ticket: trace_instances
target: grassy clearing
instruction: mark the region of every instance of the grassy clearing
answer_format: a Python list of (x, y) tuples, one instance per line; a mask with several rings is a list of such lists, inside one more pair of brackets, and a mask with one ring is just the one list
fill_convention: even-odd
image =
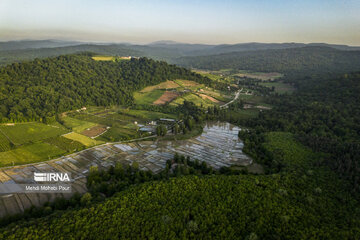
[(33, 163), (38, 162), (49, 160), (65, 154), (65, 151), (53, 145), (47, 143), (39, 142), (33, 144), (22, 146), (16, 149), (9, 151), (4, 152), (0, 152), (0, 167)]
[(51, 126), (41, 123), (22, 123), (20, 124), (16, 124), (13, 126), (0, 126), (2, 133), (6, 135), (15, 145), (21, 145), (30, 142), (35, 142), (47, 138), (61, 135), (67, 132), (63, 127), (59, 126)]
[(115, 57), (111, 56), (102, 56), (98, 55), (100, 56), (93, 56), (92, 59), (96, 61), (114, 61)]
[(64, 135), (64, 137), (81, 143), (82, 144), (88, 147), (97, 145), (98, 144), (103, 143), (98, 141), (97, 141), (88, 137), (75, 132), (74, 132)]
[(140, 93), (144, 93), (151, 92), (155, 90), (168, 89), (175, 89), (181, 86), (177, 83), (173, 81), (167, 81), (156, 85), (150, 86), (147, 87), (141, 90)]
[(275, 92), (280, 93), (278, 94), (291, 93), (296, 89), (294, 87), (289, 84), (281, 82), (263, 82), (259, 84), (261, 85), (270, 88), (274, 87)]
[(96, 61), (123, 61), (130, 60), (130, 58), (128, 57), (111, 56), (100, 55), (96, 55), (98, 56), (93, 56), (92, 59)]
[(66, 117), (62, 119), (64, 122), (64, 126), (65, 126), (70, 129), (72, 129), (72, 131), (80, 133), (86, 129), (96, 126), (98, 124), (91, 122), (85, 121), (70, 117), (66, 116), (68, 117)]
[(142, 93), (138, 92), (134, 93), (135, 103), (138, 104), (145, 104), (152, 105), (154, 101), (155, 101), (162, 96), (165, 91), (166, 90), (154, 90), (150, 92)]

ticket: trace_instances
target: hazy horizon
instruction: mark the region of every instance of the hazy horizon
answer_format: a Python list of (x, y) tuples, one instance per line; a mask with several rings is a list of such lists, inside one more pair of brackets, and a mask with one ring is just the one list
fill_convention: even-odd
[(165, 40), (187, 43), (212, 44), (229, 44), (254, 42), (265, 43), (318, 43), (341, 44), (356, 46), (360, 46), (360, 1), (349, 0), (340, 1), (336, 0), (272, 1), (221, 1), (217, 0), (205, 1), (165, 1), (161, 0), (151, 1), (118, 1), (74, 0), (54, 1), (36, 0), (32, 1), (18, 0), (2, 0), (0, 4), (0, 41), (21, 40), (45, 40), (49, 39), (104, 43), (128, 43), (143, 44)]

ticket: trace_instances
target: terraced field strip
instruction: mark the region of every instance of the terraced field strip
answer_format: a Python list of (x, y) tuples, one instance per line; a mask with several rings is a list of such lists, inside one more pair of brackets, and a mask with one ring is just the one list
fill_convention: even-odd
[(81, 120), (67, 116), (68, 117), (63, 118), (64, 124), (66, 127), (70, 128), (74, 131), (79, 133), (85, 130), (86, 129), (90, 128), (97, 125), (97, 124), (92, 122)]
[(86, 146), (93, 146), (98, 144), (98, 142), (97, 141), (92, 139), (88, 137), (75, 132), (70, 132), (72, 133), (68, 133), (64, 135), (63, 136), (63, 137), (80, 142), (81, 143)]

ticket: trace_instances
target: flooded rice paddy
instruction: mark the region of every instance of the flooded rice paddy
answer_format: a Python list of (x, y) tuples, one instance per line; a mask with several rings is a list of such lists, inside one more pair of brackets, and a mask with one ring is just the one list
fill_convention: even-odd
[[(33, 172), (66, 172), (71, 173), (73, 192), (77, 192), (82, 193), (86, 192), (86, 175), (90, 167), (95, 165), (101, 168), (106, 168), (118, 162), (126, 164), (139, 163), (140, 169), (145, 170), (150, 170), (156, 173), (162, 170), (166, 166), (166, 161), (173, 158), (175, 152), (186, 156), (190, 156), (192, 160), (196, 159), (207, 162), (209, 165), (217, 169), (223, 166), (239, 165), (246, 166), (252, 164), (252, 159), (242, 153), (243, 143), (238, 137), (239, 128), (228, 123), (208, 123), (204, 128), (203, 133), (199, 136), (191, 139), (178, 141), (145, 141), (130, 143), (110, 143), (98, 146), (59, 158), (51, 161), (7, 168), (0, 169), (0, 181), (3, 183), (33, 183)], [(21, 212), (32, 205), (39, 206), (48, 201), (52, 201), (57, 197), (69, 197), (71, 194), (28, 193), (19, 193), (15, 194), (0, 195), (0, 217), (9, 214), (13, 214)]]

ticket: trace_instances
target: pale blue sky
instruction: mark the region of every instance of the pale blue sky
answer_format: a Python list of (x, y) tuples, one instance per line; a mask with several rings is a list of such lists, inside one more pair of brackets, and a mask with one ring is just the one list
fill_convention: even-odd
[(231, 0), (210, 0), (204, 1), (196, 0), (174, 1), (153, 0), (11, 0), (0, 0), (0, 40), (25, 39), (66, 39), (86, 41), (125, 42), (143, 43), (161, 40), (172, 40), (181, 42), (200, 43), (231, 43), (254, 42), (316, 42), (339, 43), (354, 45), (360, 45), (360, 0), (268, 0), (237, 1)]

